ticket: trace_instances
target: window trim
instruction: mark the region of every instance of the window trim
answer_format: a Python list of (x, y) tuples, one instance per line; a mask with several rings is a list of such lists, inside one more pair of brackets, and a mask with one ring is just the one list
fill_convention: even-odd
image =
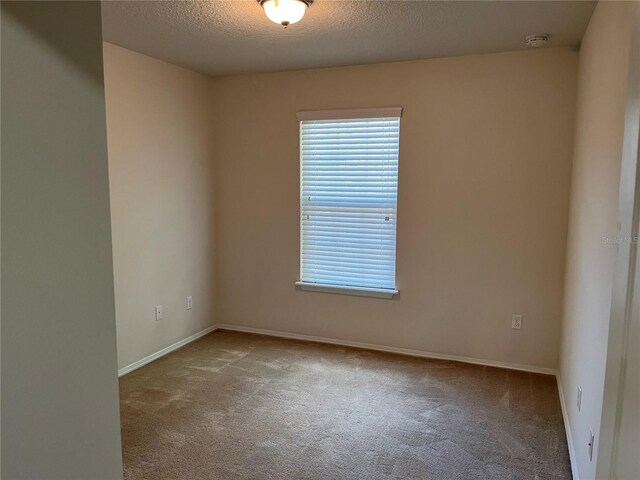
[(396, 289), (382, 289), (363, 287), (346, 286), (296, 281), (295, 283), (301, 290), (314, 292), (340, 294), (355, 296), (389, 299), (394, 298), (400, 291)]
[(333, 120), (367, 118), (378, 118), (393, 117), (402, 118), (403, 107), (381, 107), (379, 108), (351, 109), (335, 110), (303, 111), (297, 112), (297, 121), (328, 120)]
[[(296, 115), (298, 122), (314, 120), (334, 120), (368, 118), (384, 118), (389, 117), (402, 118), (403, 107), (381, 107), (375, 108), (332, 110), (304, 111), (298, 111)], [(298, 279), (295, 283), (296, 287), (303, 291), (338, 294), (386, 299), (394, 299), (399, 293), (397, 286), (393, 289), (388, 289), (367, 287), (340, 285), (306, 282)], [(300, 183), (302, 180), (302, 171), (299, 172)], [(396, 237), (396, 253), (397, 251), (397, 235)], [(298, 142), (300, 146), (301, 139), (299, 137)], [(301, 167), (301, 160), (299, 164)]]

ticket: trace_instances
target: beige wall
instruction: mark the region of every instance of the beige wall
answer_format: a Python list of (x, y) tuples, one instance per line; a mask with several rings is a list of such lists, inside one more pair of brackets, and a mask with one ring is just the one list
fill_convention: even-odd
[[(571, 159), (573, 142), (577, 53), (567, 48), (318, 70), (214, 78), (216, 177), (217, 322), (556, 369), (558, 357)], [(299, 169), (297, 110), (404, 106), (401, 129), (397, 277), (400, 299), (385, 300), (296, 291), (294, 287), (299, 267)], [(511, 313), (523, 313), (523, 330), (510, 329)]]
[(117, 372), (116, 344), (103, 77), (100, 4), (96, 2), (2, 2), (1, 28), (2, 164), (2, 307), (2, 400), (2, 479), (122, 479)]
[[(603, 239), (617, 236), (618, 200), (630, 38), (636, 3), (600, 2), (591, 19), (581, 47), (579, 62), (577, 112), (569, 229), (560, 371), (579, 476), (582, 480), (594, 478), (596, 461), (589, 462), (587, 446), (590, 428), (595, 434), (597, 451), (601, 416), (614, 261), (616, 252), (615, 243), (607, 244)], [(582, 410), (577, 412), (576, 396), (579, 385), (583, 391)]]
[[(213, 152), (210, 103), (210, 78), (110, 44), (104, 44), (104, 55), (112, 222), (119, 368), (121, 368), (204, 329), (213, 323), (214, 239)], [(164, 319), (155, 321), (155, 305), (164, 306)], [(186, 310), (187, 295), (193, 295), (193, 309)]]

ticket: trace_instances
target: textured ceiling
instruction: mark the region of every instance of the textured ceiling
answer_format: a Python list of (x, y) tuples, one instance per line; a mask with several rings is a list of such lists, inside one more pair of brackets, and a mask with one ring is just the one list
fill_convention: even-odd
[(578, 46), (596, 2), (566, 1), (530, 1), (464, 2), (359, 0), (355, 1), (316, 0), (302, 20), (285, 30), (267, 19), (262, 9), (255, 0), (210, 0), (202, 1), (103, 1), (103, 34), (106, 41), (194, 70), (213, 75), (303, 69), (508, 51), (527, 48), (523, 37), (533, 33), (547, 33), (552, 35), (548, 46)]

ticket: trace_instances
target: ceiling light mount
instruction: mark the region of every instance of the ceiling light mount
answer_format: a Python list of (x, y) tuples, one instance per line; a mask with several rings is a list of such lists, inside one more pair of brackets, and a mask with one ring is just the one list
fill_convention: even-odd
[(537, 48), (545, 45), (548, 41), (550, 36), (547, 34), (533, 34), (525, 37), (526, 44), (530, 47)]
[(295, 23), (301, 20), (306, 12), (306, 9), (312, 4), (314, 0), (257, 0), (264, 10), (267, 17), (272, 21), (281, 25), (286, 28), (291, 24)]

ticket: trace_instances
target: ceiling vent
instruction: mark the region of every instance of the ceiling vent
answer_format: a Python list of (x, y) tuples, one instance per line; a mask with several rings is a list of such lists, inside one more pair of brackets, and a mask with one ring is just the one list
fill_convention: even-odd
[(525, 39), (528, 46), (535, 48), (543, 46), (548, 42), (549, 38), (549, 34), (534, 34), (526, 37)]

